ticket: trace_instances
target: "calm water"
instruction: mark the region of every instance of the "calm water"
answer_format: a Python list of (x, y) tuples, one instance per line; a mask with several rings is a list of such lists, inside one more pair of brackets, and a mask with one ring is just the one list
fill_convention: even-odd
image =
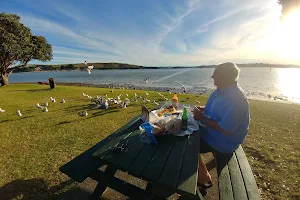
[[(139, 87), (148, 87), (161, 88), (165, 87), (172, 88), (181, 88), (180, 82), (184, 84), (189, 92), (210, 91), (215, 88), (211, 76), (214, 69), (146, 69), (142, 70), (93, 70), (91, 75), (84, 71), (43, 72), (13, 73), (9, 78), (10, 82), (30, 82), (47, 81), (51, 76), (58, 82), (74, 82), (81, 83), (104, 84), (110, 84), (119, 85), (130, 84)], [(283, 98), (291, 102), (300, 102), (300, 91), (298, 87), (300, 84), (300, 69), (298, 68), (271, 68), (241, 68), (241, 72), (239, 82), (242, 87), (250, 98), (271, 99), (269, 100), (279, 97)], [(148, 77), (149, 82), (147, 83), (143, 80)]]

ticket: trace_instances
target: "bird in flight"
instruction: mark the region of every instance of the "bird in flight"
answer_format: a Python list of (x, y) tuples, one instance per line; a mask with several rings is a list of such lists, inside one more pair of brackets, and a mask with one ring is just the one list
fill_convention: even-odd
[(95, 67), (92, 65), (88, 66), (87, 62), (85, 60), (85, 64), (87, 68), (88, 73), (91, 74), (91, 70)]

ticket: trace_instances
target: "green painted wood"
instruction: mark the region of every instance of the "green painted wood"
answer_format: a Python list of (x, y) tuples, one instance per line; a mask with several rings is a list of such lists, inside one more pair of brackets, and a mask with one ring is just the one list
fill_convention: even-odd
[[(115, 163), (115, 164), (117, 167), (119, 169), (123, 171), (127, 171), (130, 165), (141, 151), (142, 151), (146, 144), (146, 143), (140, 141), (140, 139), (137, 139), (134, 144), (130, 147), (128, 151), (123, 154)], [(144, 134), (146, 134), (145, 132)]]
[(173, 188), (176, 188), (180, 171), (181, 169), (183, 159), (188, 138), (186, 137), (176, 137), (172, 150), (165, 165), (161, 175), (158, 182), (160, 184), (170, 186)]
[[(140, 130), (135, 130), (135, 131), (131, 133), (128, 137), (118, 144), (128, 144), (128, 146), (123, 152), (119, 153), (115, 153), (111, 151), (105, 154), (106, 155), (102, 157), (102, 160), (109, 164), (113, 164), (118, 161), (118, 159), (122, 157), (133, 145), (134, 144), (140, 140), (141, 134), (144, 133)], [(100, 158), (99, 156), (98, 158)]]
[[(141, 152), (139, 153), (133, 161), (128, 168), (128, 173), (132, 175), (137, 177), (141, 177), (144, 170), (145, 169), (152, 158), (159, 146), (159, 144), (146, 144), (145, 142), (145, 145)], [(158, 142), (161, 142), (160, 138), (159, 137)]]
[(233, 200), (234, 198), (233, 193), (230, 176), (228, 166), (228, 162), (230, 159), (232, 155), (226, 155), (224, 154), (219, 156), (218, 158), (218, 153), (216, 159), (217, 161), (216, 166), (217, 164), (217, 168), (219, 187), (219, 199), (222, 200)]
[(141, 177), (148, 181), (150, 181), (156, 183), (158, 180), (160, 176), (162, 170), (165, 164), (168, 159), (169, 154), (171, 150), (176, 136), (171, 135), (167, 135), (163, 137), (162, 137), (160, 141), (159, 142), (159, 146), (152, 158), (145, 169)]
[(238, 162), (234, 153), (233, 155), (229, 161), (228, 164), (229, 171), (234, 197), (234, 199), (240, 200), (239, 199), (248, 199), (243, 179)]
[(200, 136), (199, 132), (196, 132), (189, 136), (185, 150), (182, 167), (179, 176), (177, 184), (178, 193), (182, 194), (187, 193), (192, 195), (196, 195), (197, 181), (198, 171), (198, 165), (200, 142)]
[(248, 197), (251, 200), (259, 200), (260, 198), (260, 197), (255, 179), (253, 175), (252, 171), (245, 154), (242, 147), (240, 146), (235, 152), (237, 159), (238, 162), (243, 176), (244, 182), (246, 189)]
[(93, 159), (92, 154), (96, 152), (99, 148), (106, 144), (112, 139), (116, 137), (125, 135), (132, 130), (134, 130), (138, 128), (138, 126), (143, 122), (140, 120), (140, 116), (137, 116), (125, 125), (103, 140), (98, 143), (89, 149), (73, 159), (61, 167), (60, 166), (60, 171), (64, 173), (73, 179), (79, 182), (81, 182), (85, 180), (92, 171), (102, 166), (102, 163), (98, 160)]

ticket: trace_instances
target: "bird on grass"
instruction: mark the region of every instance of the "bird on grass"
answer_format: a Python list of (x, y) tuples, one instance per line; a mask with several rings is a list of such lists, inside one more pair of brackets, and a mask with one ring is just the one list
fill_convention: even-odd
[(7, 110), (3, 110), (2, 108), (0, 108), (0, 112), (3, 113)]
[(146, 92), (145, 93), (148, 97), (149, 94)]
[(22, 114), (20, 111), (20, 110), (17, 110), (18, 117), (19, 115), (21, 118)]
[(56, 99), (54, 97), (52, 100), (53, 103), (56, 103)]
[(48, 102), (45, 102), (45, 106), (47, 107), (49, 105)]
[(38, 102), (36, 105), (37, 108), (41, 108), (42, 107)]
[(61, 103), (65, 103), (65, 99), (63, 98), (61, 102)]
[(83, 94), (82, 92), (83, 96), (87, 96), (84, 92)]
[(78, 115), (83, 117), (88, 116), (88, 115), (87, 111), (85, 111), (81, 113)]
[(157, 103), (154, 99), (153, 103), (156, 105), (159, 105), (159, 103)]
[(46, 107), (42, 107), (42, 112), (48, 112), (48, 108)]
[(197, 102), (195, 103), (200, 104), (200, 101), (198, 100), (195, 101)]

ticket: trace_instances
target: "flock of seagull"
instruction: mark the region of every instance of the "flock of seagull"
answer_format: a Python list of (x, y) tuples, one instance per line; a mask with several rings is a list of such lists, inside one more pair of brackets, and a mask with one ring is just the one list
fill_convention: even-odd
[[(123, 108), (127, 108), (131, 102), (138, 103), (138, 102), (145, 103), (151, 103), (151, 102), (155, 105), (159, 105), (159, 104), (156, 100), (152, 100), (148, 99), (149, 93), (145, 91), (145, 95), (138, 95), (136, 92), (130, 100), (128, 94), (122, 95), (124, 94), (119, 94), (114, 98), (108, 97), (108, 93), (102, 96), (98, 96), (97, 94), (96, 98), (95, 98), (84, 93), (82, 93), (83, 96), (88, 98), (94, 107), (91, 109), (103, 109), (107, 110), (110, 106), (116, 105), (118, 107)], [(40, 108), (42, 112), (48, 112), (49, 110), (48, 111), (49, 102), (47, 101), (43, 104), (37, 103), (36, 106), (39, 110)], [(162, 98), (159, 100), (170, 101), (167, 97), (162, 94), (158, 92), (157, 94)], [(84, 111), (78, 114), (83, 117), (88, 116), (88, 111)], [(50, 96), (50, 100), (53, 104), (57, 102), (55, 98), (51, 97)], [(23, 115), (20, 110), (17, 110), (17, 115), (21, 117)], [(64, 98), (59, 102), (63, 104), (67, 102), (65, 100)], [(4, 113), (6, 111), (1, 108), (0, 109), (0, 113)], [(168, 94), (173, 94), (170, 90)], [(113, 89), (109, 92), (114, 93)], [(200, 103), (197, 99), (196, 102), (200, 104)]]

